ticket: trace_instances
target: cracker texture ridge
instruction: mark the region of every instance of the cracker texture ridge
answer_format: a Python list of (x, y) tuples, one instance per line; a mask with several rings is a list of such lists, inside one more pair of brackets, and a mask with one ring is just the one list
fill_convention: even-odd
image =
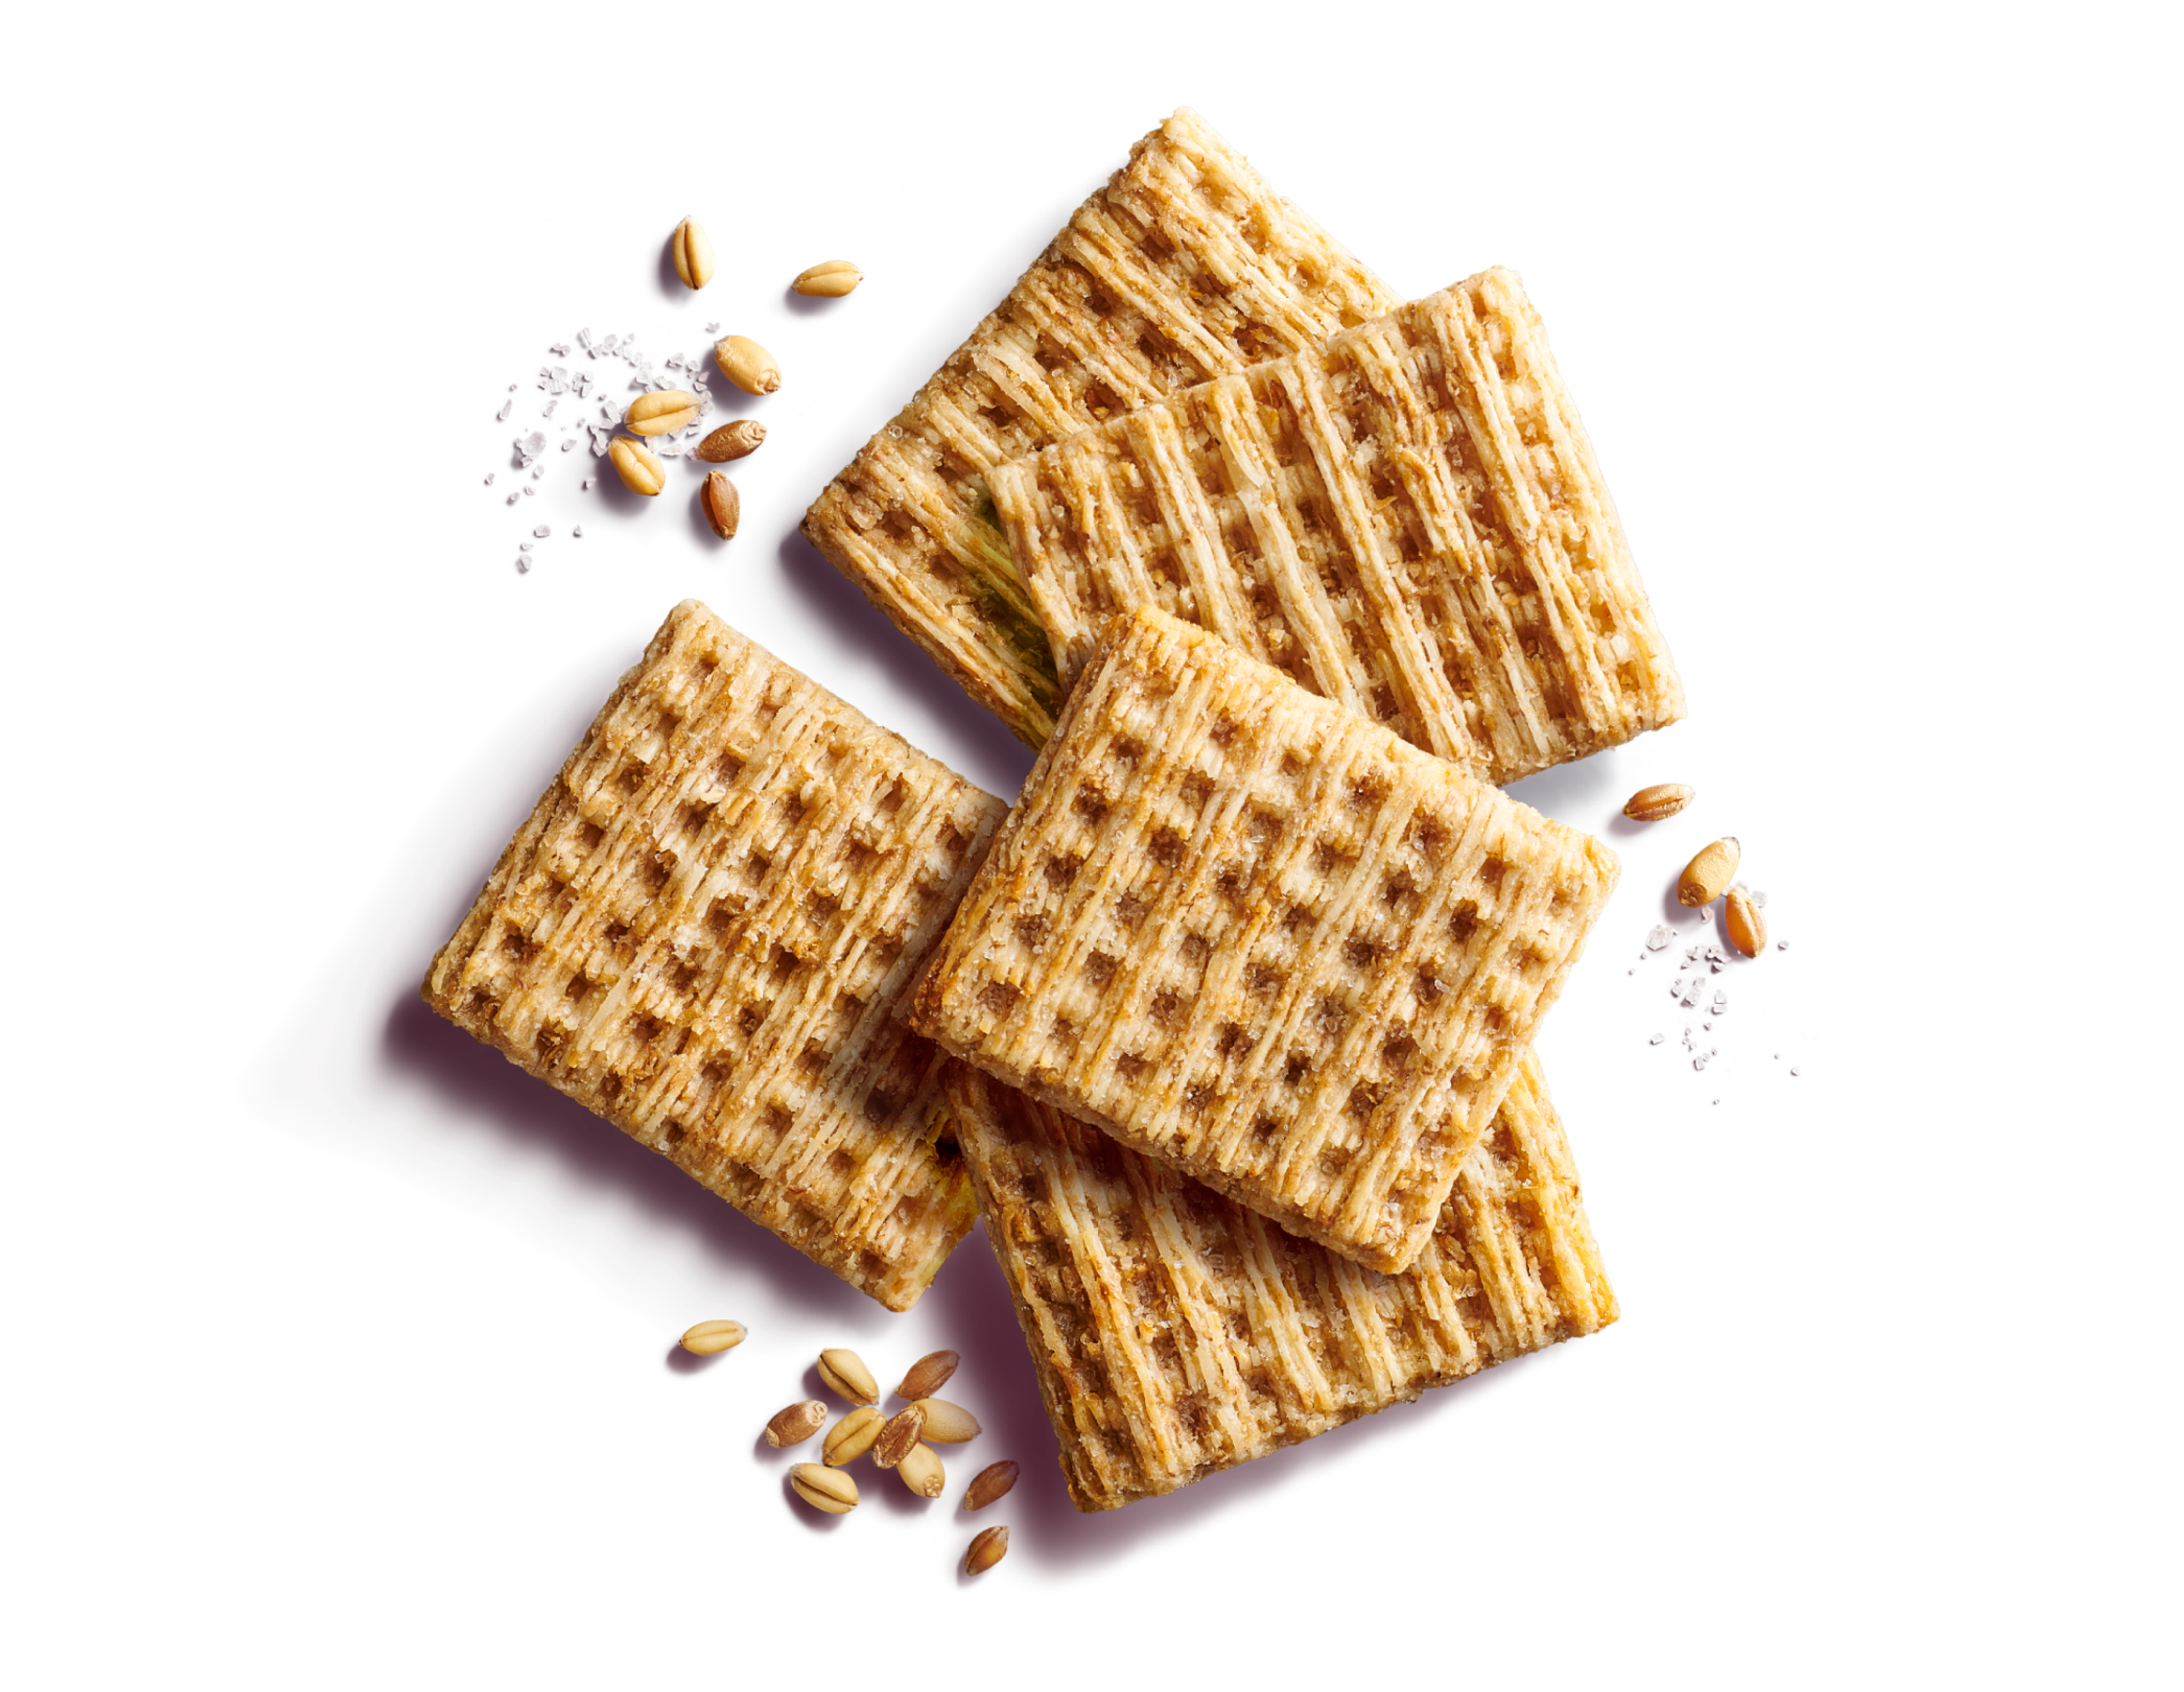
[(802, 525), (812, 544), (980, 703), (1036, 749), (1052, 730), (1060, 697), (1049, 644), (988, 501), (982, 477), (991, 467), (1211, 377), (1317, 343), (1333, 331), (1390, 311), (1400, 299), (1270, 186), (1195, 113), (1183, 109), (1137, 142), (1123, 168), (1085, 202), (1000, 305), (818, 497)]
[(1582, 1204), (1575, 1168), (1535, 1058), (1526, 1057), (1486, 1136), (1464, 1162), (1424, 1254), (1405, 1274), (1384, 1277), (1306, 1241), (1095, 1130), (963, 1065), (950, 1065), (946, 1083), (986, 1224), (1032, 1355), (1072, 1498), (1079, 1510), (1097, 1511), (1168, 1492), (1518, 1355), (1609, 1325), (1618, 1315)]
[(1107, 615), (1148, 602), (1207, 627), (1297, 681), (1442, 757), (1479, 762), (1487, 780), (1506, 783), (1681, 719), (1684, 694), (1586, 433), (1558, 373), (1539, 318), (1513, 272), (1496, 269), (1334, 337), (1318, 347), (1212, 380), (989, 473), (991, 496), (1056, 654), (1065, 691), (1089, 660)]
[(440, 1014), (656, 1151), (797, 1249), (893, 1310), (908, 1309), (976, 1217), (939, 1086), (940, 1053), (906, 1026), (908, 993), (988, 847), (1005, 806), (748, 640), (694, 599), (674, 609), (505, 850), (476, 903), (432, 966), (422, 995)]
[(1616, 880), (1607, 849), (1290, 682), (1201, 629), (1144, 606), (1126, 619), (1074, 694), (920, 985), (913, 1021), (954, 1054), (1187, 1172), (1287, 1227), (1382, 1272), (1401, 1272), (1424, 1249), (1458, 1167), (1479, 1140)]

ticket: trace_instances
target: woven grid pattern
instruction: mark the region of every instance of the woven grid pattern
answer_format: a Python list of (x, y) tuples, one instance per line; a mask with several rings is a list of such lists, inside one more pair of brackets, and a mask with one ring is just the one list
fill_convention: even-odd
[(1340, 335), (1319, 348), (1211, 381), (990, 473), (991, 495), (1054, 647), (1065, 689), (1089, 660), (1105, 616), (1148, 601), (1212, 630), (1321, 694), (1446, 758), (1480, 760), (1486, 778), (1505, 783), (1681, 718), (1682, 691), (1578, 415), (1561, 381), (1539, 320), (1513, 273), (1497, 269)]
[(815, 501), (802, 526), (813, 544), (978, 701), (1035, 748), (1051, 732), (1060, 697), (1047, 642), (983, 493), (988, 469), (1214, 376), (1292, 352), (1394, 308), (1398, 298), (1266, 182), (1193, 112), (1183, 109), (1134, 147), (1128, 164), (1088, 200), (998, 308)]
[(1203, 632), (1145, 607), (1128, 621), (1077, 693), (936, 955), (916, 1004), (916, 1024), (957, 1055), (1176, 1166), (1293, 1230), (1384, 1272), (1400, 1272), (1424, 1249), (1459, 1165), (1479, 1139), (1616, 879), (1614, 858), (1602, 847), (1284, 680)]
[(1528, 1056), (1485, 1139), (1465, 1162), (1424, 1255), (1403, 1276), (1380, 1276), (1293, 1235), (1090, 1128), (960, 1065), (950, 1065), (946, 1084), (992, 1245), (1013, 1294), (1076, 1506), (1095, 1511), (1165, 1493), (1522, 1354), (1605, 1327), (1618, 1314), (1584, 1211), (1574, 1167), (1535, 1061)]
[(939, 1053), (905, 1026), (905, 996), (975, 871), (1005, 808), (688, 601), (672, 612), (502, 856), (475, 906), (433, 963), (423, 995), (448, 1018), (678, 1165), (741, 1211), (891, 1309), (908, 1309), (975, 1217), (939, 1088)]

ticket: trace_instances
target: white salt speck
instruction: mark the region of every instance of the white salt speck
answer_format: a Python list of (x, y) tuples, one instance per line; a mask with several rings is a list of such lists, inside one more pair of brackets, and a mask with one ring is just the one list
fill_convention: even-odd
[(1790, 1074), (1793, 1077), (1797, 1077), (1801, 1072), (1797, 1067), (1793, 1066), (1790, 1071)]
[(582, 480), (579, 485), (580, 491), (589, 491), (593, 484), (592, 479), (588, 477)]
[(572, 437), (564, 440), (561, 443), (561, 450), (565, 453), (572, 449), (577, 443), (576, 438)]
[(534, 537), (543, 539), (550, 536), (550, 529), (549, 526), (540, 525), (534, 528), (533, 532)]
[(558, 342), (549, 346), (549, 354), (559, 357), (567, 357), (571, 349), (567, 343)]
[(1649, 1045), (1657, 1046), (1665, 1042), (1665, 1035), (1657, 1032), (1649, 1038)]
[(484, 478), (484, 485), (491, 486), (496, 478), (494, 473), (488, 473)]
[(1697, 1054), (1694, 1058), (1692, 1066), (1695, 1071), (1704, 1071), (1713, 1054), (1709, 1052)]
[(507, 392), (512, 394), (517, 391), (518, 384), (512, 383), (508, 385)]
[(526, 557), (520, 556), (515, 562), (519, 573), (528, 573), (531, 566), (531, 560)]
[(1780, 939), (1777, 943), (1777, 950), (1786, 950), (1788, 947), (1788, 941)]
[(1710, 1021), (1702, 1021), (1701, 1026), (1702, 1030), (1710, 1031), (1712, 1025)]
[(1713, 1105), (1718, 1106), (1722, 1101), (1719, 1097), (1711, 1101)]
[(505, 421), (512, 412), (513, 400), (505, 401), (496, 415), (496, 421)]
[(526, 554), (532, 550), (533, 543), (529, 541), (520, 542), (519, 551)]
[(1768, 901), (1767, 894), (1763, 891), (1747, 890), (1749, 899), (1756, 907), (1764, 909)]
[(581, 538), (582, 535), (582, 525), (572, 526), (571, 538)]
[(506, 498), (506, 503), (510, 505), (515, 504), (520, 496), (518, 493), (510, 493)]
[(1715, 1014), (1719, 1015), (1727, 1008), (1729, 1002), (1729, 997), (1724, 989), (1717, 989), (1713, 995), (1712, 1006)]
[(522, 493), (526, 496), (533, 495), (538, 491), (532, 484), (526, 483), (521, 489)]
[(1659, 951), (1669, 946), (1674, 938), (1674, 932), (1665, 925), (1657, 925), (1649, 932), (1645, 943), (1648, 951)]

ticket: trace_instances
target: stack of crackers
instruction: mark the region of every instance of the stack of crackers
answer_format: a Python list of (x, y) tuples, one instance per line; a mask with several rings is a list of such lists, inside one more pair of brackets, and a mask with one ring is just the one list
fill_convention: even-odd
[(908, 1309), (978, 1217), (1009, 1283), (1078, 1506), (1101, 1510), (1172, 1489), (1617, 1316), (1533, 1040), (1616, 882), (1613, 854), (1498, 788), (1679, 719), (1682, 693), (1590, 444), (1517, 278), (1496, 270), (1406, 304), (1187, 110), (1143, 138), (995, 311), (818, 498), (804, 525), (818, 549), (1041, 755), (1013, 807), (978, 791), (691, 603), (676, 608), (506, 851), (424, 987), (440, 1012), (605, 1117), (891, 1310)]

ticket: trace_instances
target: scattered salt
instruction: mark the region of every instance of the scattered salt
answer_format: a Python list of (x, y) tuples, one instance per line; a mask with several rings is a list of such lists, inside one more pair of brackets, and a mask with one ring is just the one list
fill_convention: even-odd
[(1646, 949), (1650, 951), (1659, 951), (1669, 945), (1674, 938), (1674, 932), (1665, 925), (1657, 925), (1649, 932), (1646, 940)]

